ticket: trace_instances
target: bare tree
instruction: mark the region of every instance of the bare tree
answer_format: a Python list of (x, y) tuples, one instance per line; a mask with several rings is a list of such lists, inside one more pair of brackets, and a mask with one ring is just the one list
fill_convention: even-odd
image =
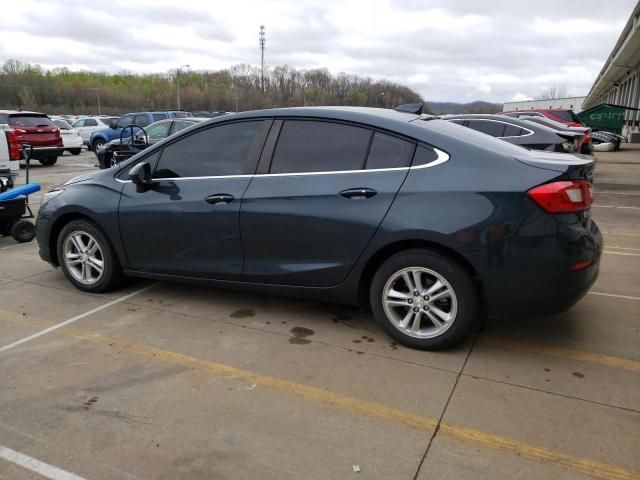
[(569, 96), (566, 85), (554, 85), (546, 89), (541, 94), (536, 97), (536, 100), (552, 100), (556, 99), (565, 98)]

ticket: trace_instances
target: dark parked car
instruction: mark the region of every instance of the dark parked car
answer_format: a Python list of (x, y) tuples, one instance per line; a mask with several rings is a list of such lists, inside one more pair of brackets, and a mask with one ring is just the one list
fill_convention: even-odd
[(584, 127), (584, 123), (580, 119), (571, 109), (542, 109), (533, 109), (510, 111), (501, 112), (501, 114), (515, 116), (522, 114), (533, 116), (548, 118), (556, 122), (558, 122), (570, 127)]
[(558, 131), (546, 126), (500, 115), (467, 114), (441, 116), (446, 120), (501, 139), (510, 143), (535, 150), (543, 150), (564, 153), (573, 153), (579, 150), (583, 137), (581, 133), (566, 131)]
[(117, 158), (113, 158), (118, 156), (127, 158), (141, 151), (171, 135), (202, 121), (207, 120), (207, 118), (201, 118), (189, 117), (187, 118), (178, 118), (163, 120), (153, 123), (147, 127), (141, 127), (142, 130), (132, 127), (137, 133), (131, 138), (130, 131), (128, 136), (115, 139), (103, 145), (96, 153), (99, 163), (101, 169), (109, 168), (119, 162)]
[(396, 340), (414, 348), (433, 349), (451, 345), (475, 328), (486, 309), (493, 314), (530, 315), (564, 310), (584, 296), (597, 277), (603, 239), (590, 214), (593, 160), (571, 155), (527, 150), (434, 117), (380, 109), (336, 107), (265, 110), (232, 114), (212, 119), (163, 140), (116, 167), (77, 177), (47, 194), (40, 207), (36, 229), (41, 258), (60, 267), (73, 285), (86, 292), (102, 292), (119, 286), (124, 274), (152, 279), (184, 281), (263, 292), (311, 297), (325, 301), (370, 305), (378, 322)]

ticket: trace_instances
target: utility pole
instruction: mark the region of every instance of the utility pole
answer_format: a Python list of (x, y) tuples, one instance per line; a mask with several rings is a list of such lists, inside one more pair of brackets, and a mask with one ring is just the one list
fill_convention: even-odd
[(179, 80), (180, 73), (182, 68), (190, 68), (190, 65), (186, 64), (176, 69), (176, 82), (177, 102), (177, 111), (181, 110), (180, 87)]
[(94, 89), (96, 93), (98, 112), (98, 114), (101, 115), (101, 108), (99, 92), (101, 90), (98, 88), (93, 88), (93, 91)]
[(264, 52), (266, 40), (265, 35), (265, 26), (260, 24), (259, 37), (259, 43), (261, 54), (261, 90), (264, 95), (265, 90), (264, 81)]

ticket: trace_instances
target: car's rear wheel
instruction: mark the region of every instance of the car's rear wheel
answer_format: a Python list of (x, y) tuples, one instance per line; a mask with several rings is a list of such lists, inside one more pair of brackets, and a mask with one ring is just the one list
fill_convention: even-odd
[(39, 159), (39, 162), (44, 166), (51, 166), (55, 164), (57, 162), (58, 158), (59, 157), (53, 156), (49, 157), (47, 157), (43, 159)]
[(452, 346), (470, 333), (481, 318), (481, 310), (477, 292), (469, 274), (455, 262), (439, 253), (426, 250), (409, 250), (396, 254), (385, 261), (374, 275), (370, 292), (370, 300), (373, 313), (376, 319), (388, 334), (400, 343), (413, 348), (433, 350)]
[(94, 224), (87, 220), (74, 220), (63, 227), (57, 240), (57, 253), (60, 265), (69, 281), (75, 286), (81, 290), (89, 292), (103, 292), (111, 290), (121, 283), (123, 276), (118, 260), (105, 234)]
[(79, 155), (81, 152), (81, 148), (77, 148), (75, 149), (71, 149), (69, 150), (72, 155)]

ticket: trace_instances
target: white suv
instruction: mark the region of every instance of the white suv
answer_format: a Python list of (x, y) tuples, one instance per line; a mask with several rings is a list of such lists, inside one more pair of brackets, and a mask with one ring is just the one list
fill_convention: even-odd
[(109, 127), (109, 123), (116, 120), (120, 117), (101, 117), (82, 117), (71, 122), (72, 127), (79, 132), (85, 145), (88, 145), (92, 132)]

